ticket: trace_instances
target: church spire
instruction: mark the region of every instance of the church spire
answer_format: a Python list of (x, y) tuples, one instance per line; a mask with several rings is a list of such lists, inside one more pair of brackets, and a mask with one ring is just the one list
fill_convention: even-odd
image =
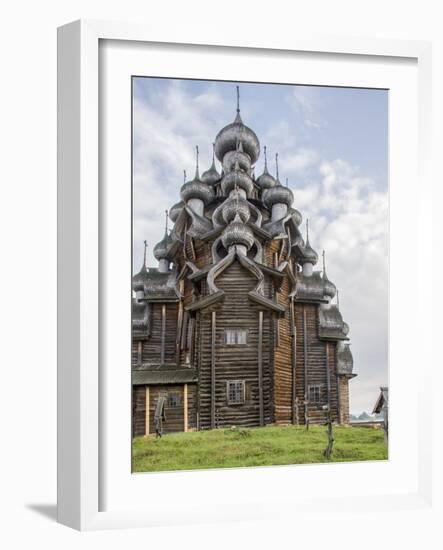
[(196, 146), (196, 165), (195, 178), (196, 180), (200, 179), (199, 172), (199, 149), (197, 144)]
[(242, 120), (240, 114), (240, 96), (239, 87), (237, 84), (236, 88), (237, 102), (236, 112), (236, 116), (234, 122), (237, 123), (242, 123)]
[(279, 173), (278, 156), (278, 151), (275, 156), (276, 172), (276, 180), (278, 184), (280, 183), (279, 180)]
[(211, 169), (215, 169), (215, 144), (213, 141), (212, 146), (212, 164)]
[(308, 247), (309, 243), (309, 218), (307, 218), (306, 221), (306, 244)]
[(264, 154), (264, 174), (268, 174), (267, 159), (267, 146), (264, 146), (263, 150)]
[(168, 234), (168, 211), (166, 208), (165, 213), (165, 236), (169, 235)]
[(146, 240), (144, 240), (144, 255), (143, 264), (143, 268), (146, 269), (147, 265), (147, 249), (148, 245)]

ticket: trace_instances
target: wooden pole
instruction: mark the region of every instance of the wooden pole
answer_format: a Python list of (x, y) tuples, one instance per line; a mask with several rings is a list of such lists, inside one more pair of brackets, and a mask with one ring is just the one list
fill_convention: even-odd
[(184, 399), (183, 397), (184, 403), (184, 432), (188, 432), (188, 386), (185, 382), (184, 387)]
[(149, 386), (146, 386), (145, 389), (145, 436), (149, 435), (150, 431), (150, 390)]
[(263, 311), (259, 310), (259, 316), (258, 355), (258, 368), (259, 390), (259, 406), (260, 422), (260, 426), (264, 426), (264, 407), (263, 384), (263, 362), (262, 358), (263, 338)]
[(166, 327), (166, 304), (162, 304), (161, 334), (161, 348), (160, 361), (162, 365), (165, 361), (165, 349)]
[(291, 317), (291, 323), (292, 345), (292, 404), (292, 424), (298, 424), (298, 405), (296, 399), (296, 333), (295, 318), (294, 303), (292, 298), (291, 301), (290, 307)]
[(183, 320), (183, 300), (180, 298), (179, 306), (178, 311), (177, 325), (176, 344), (176, 363), (178, 367), (180, 364), (181, 338), (182, 334), (181, 335), (182, 330)]
[(342, 423), (341, 414), (341, 398), (340, 383), (340, 379), (338, 374), (336, 375), (337, 393), (337, 405), (338, 423), (340, 424)]
[(143, 343), (144, 342), (140, 341), (136, 344), (138, 344), (137, 353), (137, 364), (139, 367), (142, 363), (142, 355)]
[(331, 391), (330, 379), (329, 366), (329, 344), (327, 341), (325, 344), (325, 366), (326, 376), (327, 398), (327, 402), (329, 413), (330, 415), (331, 409), (331, 405), (330, 401)]
[(216, 363), (216, 356), (215, 358), (216, 347), (215, 343), (216, 337), (216, 312), (212, 310), (211, 335), (211, 428), (214, 429), (215, 427), (216, 395), (215, 396), (216, 388), (216, 381), (215, 377), (216, 375), (215, 371)]
[(305, 420), (305, 424), (308, 429), (309, 424), (308, 409), (308, 362), (307, 339), (307, 328), (306, 309), (304, 304), (303, 307), (303, 337), (304, 359), (304, 400)]

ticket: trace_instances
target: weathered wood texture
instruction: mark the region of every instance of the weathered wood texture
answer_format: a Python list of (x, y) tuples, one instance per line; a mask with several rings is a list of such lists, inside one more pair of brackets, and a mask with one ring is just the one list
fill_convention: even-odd
[(340, 401), (340, 423), (347, 424), (349, 423), (349, 382), (346, 376), (340, 376), (338, 381), (339, 385)]
[(291, 423), (293, 415), (293, 400), (292, 389), (293, 379), (292, 356), (293, 351), (292, 342), (289, 295), (290, 289), (290, 282), (286, 276), (281, 286), (280, 291), (276, 295), (278, 303), (282, 304), (286, 309), (284, 316), (280, 318), (275, 318), (275, 323), (278, 324), (278, 337), (275, 349), (275, 379), (274, 383), (275, 387), (275, 421), (277, 424), (284, 423)]
[(132, 430), (133, 436), (140, 436), (145, 435), (145, 427), (146, 397), (145, 386), (134, 386), (132, 394)]
[[(320, 403), (309, 402), (307, 407), (309, 423), (318, 423), (326, 421), (326, 414), (322, 407), (328, 403), (328, 385), (326, 363), (328, 354), (328, 369), (331, 383), (329, 395), (332, 418), (337, 418), (338, 414), (337, 407), (337, 399), (335, 346), (335, 342), (328, 343), (329, 351), (326, 355), (326, 342), (319, 339), (318, 334), (318, 304), (305, 304), (295, 303), (295, 312), (297, 343), (296, 380), (296, 394), (300, 404), (305, 401), (305, 392), (309, 401), (309, 386), (320, 385)], [(300, 406), (300, 422), (305, 424), (305, 406)], [(306, 331), (304, 325), (304, 319), (306, 323)]]
[[(211, 428), (211, 408), (212, 354), (215, 353), (215, 374), (214, 419), (215, 427), (236, 425), (243, 426), (255, 426), (260, 424), (259, 372), (258, 368), (259, 320), (259, 309), (247, 296), (257, 283), (255, 278), (236, 261), (225, 270), (216, 281), (217, 286), (226, 292), (224, 301), (202, 311), (196, 326), (196, 332), (200, 343), (199, 352), (199, 403), (200, 429)], [(262, 367), (263, 371), (263, 415), (265, 424), (271, 422), (272, 415), (271, 404), (271, 377), (268, 353), (263, 353)], [(229, 405), (227, 399), (227, 381), (245, 380), (245, 400), (243, 404)], [(247, 345), (227, 345), (226, 340), (226, 329), (243, 329), (247, 330)], [(271, 320), (269, 312), (265, 311), (263, 315), (263, 350), (267, 350), (270, 344)], [(213, 342), (213, 310), (216, 314), (215, 335), (215, 342)]]
[[(166, 396), (166, 402), (165, 409), (166, 419), (163, 423), (163, 429), (164, 433), (184, 431), (184, 385), (153, 385), (149, 387), (149, 412), (146, 411), (146, 386), (134, 386), (133, 391), (133, 412), (132, 416), (133, 422), (133, 436), (142, 436), (148, 433), (152, 434), (155, 433), (155, 424), (154, 420), (155, 410), (159, 396)], [(196, 384), (187, 384), (188, 410), (188, 430), (196, 429)], [(171, 406), (169, 399), (172, 395), (178, 400), (176, 406)], [(149, 430), (146, 430), (146, 420), (149, 419)]]
[[(167, 304), (154, 303), (152, 306), (152, 323), (151, 336), (143, 341), (141, 358), (143, 363), (172, 363), (176, 362), (176, 336), (178, 309), (178, 303), (165, 303)], [(133, 343), (133, 364), (136, 364), (138, 356), (136, 343)], [(162, 318), (162, 309), (165, 309), (165, 320), (164, 324)], [(162, 358), (162, 345), (164, 349), (164, 355)], [(164, 325), (164, 334), (162, 329)]]

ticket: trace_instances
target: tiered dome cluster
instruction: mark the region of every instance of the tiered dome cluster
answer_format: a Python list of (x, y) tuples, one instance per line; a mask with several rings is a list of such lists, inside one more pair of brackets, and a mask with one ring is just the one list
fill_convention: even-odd
[[(257, 250), (263, 250), (263, 239), (287, 238), (290, 245), (289, 254), (299, 266), (300, 289), (328, 303), (336, 294), (335, 285), (327, 278), (325, 268), (320, 279), (312, 267), (318, 263), (318, 254), (310, 245), (308, 227), (305, 240), (300, 231), (303, 216), (293, 207), (294, 195), (290, 188), (281, 184), (279, 177), (278, 153), (276, 157), (276, 171), (275, 176), (269, 172), (267, 150), (264, 146), (264, 167), (261, 175), (255, 179), (254, 172), (260, 153), (260, 142), (254, 131), (244, 124), (240, 114), (239, 99), (237, 94), (237, 112), (234, 121), (219, 131), (213, 144), (212, 165), (200, 176), (199, 168), (199, 155), (197, 147), (196, 168), (194, 178), (186, 182), (186, 173), (180, 190), (181, 200), (170, 209), (169, 217), (175, 225), (170, 234), (166, 228), (163, 239), (154, 247), (154, 254), (159, 263), (159, 271), (167, 272), (177, 250), (174, 246), (178, 242), (184, 243), (186, 236), (215, 241), (213, 248), (223, 247), (225, 255), (231, 251), (257, 259)], [(221, 163), (221, 173), (217, 170), (216, 159)], [(215, 263), (221, 256), (217, 254), (214, 258)]]

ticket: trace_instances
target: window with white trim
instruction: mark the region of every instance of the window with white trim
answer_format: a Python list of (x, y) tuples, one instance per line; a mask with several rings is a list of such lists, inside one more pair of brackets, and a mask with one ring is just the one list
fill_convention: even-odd
[(245, 381), (238, 380), (234, 381), (227, 381), (227, 401), (229, 405), (236, 404), (243, 404), (245, 401)]
[(227, 329), (225, 332), (225, 340), (227, 345), (247, 345), (247, 329)]

